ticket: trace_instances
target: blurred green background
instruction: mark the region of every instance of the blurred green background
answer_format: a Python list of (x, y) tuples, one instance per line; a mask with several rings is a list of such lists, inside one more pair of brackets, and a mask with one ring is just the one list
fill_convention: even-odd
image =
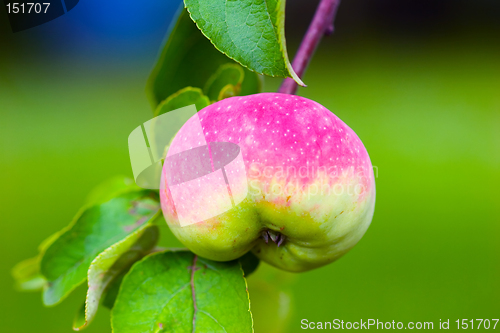
[[(474, 2), (422, 1), (417, 9), (394, 5), (394, 1), (345, 1), (339, 12), (335, 35), (324, 40), (304, 79), (309, 88), (299, 89), (299, 94), (323, 104), (348, 124), (364, 142), (378, 174), (376, 211), (371, 227), (358, 245), (339, 261), (326, 267), (302, 274), (281, 273), (264, 265), (249, 280), (258, 332), (283, 331), (300, 332), (300, 320), (329, 321), (338, 318), (348, 321), (373, 318), (385, 321), (432, 321), (500, 317), (500, 27), (492, 17), (499, 17), (498, 6), (487, 0)], [(85, 290), (80, 288), (58, 307), (43, 308), (40, 294), (20, 293), (14, 290), (10, 270), (18, 261), (35, 255), (38, 244), (49, 235), (67, 225), (91, 188), (107, 178), (117, 174), (131, 175), (127, 144), (128, 133), (152, 116), (144, 91), (145, 83), (161, 40), (160, 33), (151, 34), (147, 47), (128, 56), (126, 47), (102, 43), (79, 49), (78, 41), (60, 42), (68, 34), (82, 32), (76, 29), (57, 32), (49, 27), (12, 36), (2, 21), (0, 43), (0, 216), (1, 220), (0, 245), (0, 332), (70, 332), (73, 316), (83, 301)], [(287, 27), (292, 51), (303, 33), (317, 1), (306, 4), (291, 0)], [(101, 309), (95, 322), (88, 328), (88, 332), (109, 332), (109, 310)], [(170, 246), (179, 245), (165, 226), (162, 244)], [(267, 78), (265, 91), (276, 91), (281, 81)], [(165, 32), (166, 23), (162, 21), (157, 30)], [(280, 302), (284, 307), (281, 312), (274, 307)], [(54, 35), (39, 38), (50, 30)], [(58, 46), (56, 55), (50, 48)]]

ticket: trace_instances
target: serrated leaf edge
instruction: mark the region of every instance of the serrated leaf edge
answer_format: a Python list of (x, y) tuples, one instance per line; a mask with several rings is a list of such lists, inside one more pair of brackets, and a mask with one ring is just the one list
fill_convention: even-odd
[[(72, 228), (76, 223), (81, 216), (87, 209), (103, 204), (104, 202), (100, 203), (85, 203), (78, 211), (71, 222), (65, 227), (58, 232), (47, 238), (51, 240), (51, 242), (45, 249), (44, 254), (49, 247), (63, 234)], [(57, 301), (52, 303), (47, 303), (45, 300), (45, 295), (50, 286), (51, 283), (57, 281), (63, 277), (63, 275), (59, 276), (57, 279), (50, 281), (40, 270), (40, 274), (47, 280), (47, 284), (44, 286), (42, 294), (42, 301), (45, 306), (50, 307), (60, 304), (64, 300), (68, 297), (70, 293), (83, 283), (87, 279), (84, 278), (80, 281), (74, 284), (69, 288), (68, 292)], [(139, 192), (143, 191), (145, 192), (149, 191), (138, 187), (138, 189), (126, 189), (118, 191), (114, 194), (115, 196), (107, 201), (107, 202), (121, 195), (133, 192), (135, 191)], [(152, 217), (151, 221), (155, 220), (158, 213), (162, 211), (160, 210)], [(43, 254), (40, 258), (40, 265), (43, 258)], [(150, 193), (155, 192), (150, 190), (149, 190)], [(70, 271), (75, 268), (73, 267)], [(53, 236), (57, 235), (57, 237)]]
[[(217, 50), (225, 55), (230, 59), (231, 59), (242, 66), (253, 72), (261, 75), (265, 75), (273, 77), (280, 77), (282, 76), (260, 73), (256, 71), (244, 64), (243, 64), (232, 57), (225, 52), (219, 49), (215, 43), (207, 36), (199, 26), (197, 22), (194, 20), (190, 11), (184, 2), (184, 7), (187, 11), (191, 19), (196, 25), (198, 29), (210, 42)], [(306, 86), (302, 81), (297, 75), (293, 69), (290, 63), (288, 56), (286, 52), (286, 47), (283, 43), (284, 47), (283, 48), (280, 46), (281, 51), (284, 58), (286, 67), (292, 79), (300, 85), (305, 87)], [(278, 38), (280, 39), (281, 34), (283, 42), (287, 42), (284, 35), (284, 19), (282, 24), (283, 30), (279, 29), (280, 31)], [(284, 10), (285, 2), (287, 1), (283, 1), (281, 6)]]
[(285, 64), (290, 74), (292, 79), (299, 85), (303, 87), (307, 87), (303, 82), (298, 76), (292, 66), (288, 54), (285, 33), (285, 14), (286, 0), (282, 0), (280, 3), (280, 12), (284, 14), (278, 16), (278, 38), (280, 41), (280, 47), (283, 56), (285, 60)]
[(238, 261), (243, 278), (245, 282), (245, 284), (246, 292), (249, 304), (249, 306), (248, 310), (250, 313), (251, 320), (252, 324), (252, 333), (254, 333), (254, 322), (253, 315), (251, 309), (251, 302), (248, 288), (248, 284), (246, 276), (241, 263), (238, 259)]
[[(73, 330), (78, 331), (83, 329), (87, 327), (93, 319), (93, 317), (89, 319), (88, 316), (88, 305), (90, 294), (91, 287), (90, 282), (90, 277), (91, 271), (95, 264), (97, 262), (110, 251), (114, 250), (114, 249), (130, 239), (131, 238), (144, 233), (147, 228), (154, 226), (153, 222), (157, 217), (161, 211), (160, 209), (150, 221), (120, 241), (112, 245), (100, 253), (91, 263), (87, 272), (87, 277), (88, 287), (86, 295), (85, 306), (85, 322), (82, 326), (78, 327), (73, 327)], [(139, 235), (138, 239), (141, 237)], [(97, 310), (94, 312), (97, 313)]]

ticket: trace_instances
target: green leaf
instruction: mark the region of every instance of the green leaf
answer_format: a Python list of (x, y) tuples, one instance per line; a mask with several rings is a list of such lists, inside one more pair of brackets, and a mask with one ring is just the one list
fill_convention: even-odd
[(106, 202), (82, 209), (67, 229), (48, 247), (43, 255), (40, 265), (41, 272), (48, 281), (43, 293), (44, 304), (48, 306), (55, 305), (64, 299), (72, 290), (85, 281), (90, 264), (98, 254), (110, 246), (120, 241), (153, 219), (158, 213), (160, 209), (157, 195), (154, 191), (143, 190), (131, 192), (125, 192)]
[(77, 331), (83, 328), (87, 325), (86, 314), (86, 303), (84, 302), (83, 304), (78, 310), (73, 321), (73, 330)]
[(50, 245), (64, 232), (64, 229), (63, 229), (51, 235), (42, 241), (38, 247), (38, 249), (40, 256), (41, 258), (41, 256)]
[[(106, 307), (111, 310), (113, 307), (117, 297), (122, 281), (124, 277), (128, 271), (122, 271), (111, 283), (107, 288), (103, 298), (102, 299), (102, 305)], [(189, 251), (185, 248), (166, 248), (156, 247), (150, 252), (154, 252), (175, 251)]]
[[(141, 190), (130, 177), (123, 176), (115, 176), (106, 180), (95, 187), (91, 191), (87, 196), (84, 207), (86, 207), (105, 202), (118, 195), (121, 193), (132, 191), (137, 191)], [(68, 226), (46, 238), (38, 247), (40, 259), (42, 257), (47, 248), (59, 238), (70, 226)]]
[(17, 281), (16, 285), (16, 289), (20, 291), (38, 291), (43, 290), (47, 283), (47, 280), (40, 274), (38, 274), (29, 279)]
[(141, 261), (135, 264), (124, 279), (112, 313), (112, 327), (114, 333), (160, 332), (253, 332), (253, 325), (245, 279), (239, 261), (215, 262), (197, 257), (193, 253), (185, 251), (178, 252), (161, 252), (146, 257)]
[(39, 262), (40, 258), (38, 256), (23, 261), (17, 264), (12, 270), (12, 275), (15, 280), (15, 287), (20, 291), (38, 291), (42, 289), (47, 282), (45, 278), (39, 273)]
[(236, 96), (248, 95), (260, 93), (263, 87), (263, 83), (262, 76), (247, 70), (235, 63), (229, 63), (220, 66), (216, 73), (215, 73), (210, 77), (205, 85), (204, 90), (205, 94), (209, 97), (211, 101), (219, 101), (226, 98)]
[[(197, 111), (202, 109), (210, 104), (210, 100), (205, 96), (200, 88), (186, 87), (172, 95), (159, 104), (154, 113), (155, 118), (152, 119), (149, 126), (149, 143), (154, 156), (164, 158), (166, 154), (166, 149), (173, 138), (172, 134), (176, 133), (189, 118)], [(162, 163), (156, 163), (149, 168), (151, 180), (148, 182), (158, 184), (160, 181)], [(167, 118), (159, 116), (174, 110), (180, 109), (185, 108), (189, 111), (182, 111)], [(188, 108), (194, 104), (196, 108)]]
[(211, 76), (207, 82), (203, 90), (205, 94), (209, 97), (211, 101), (216, 101), (220, 100), (220, 93), (223, 89), (225, 87), (229, 85), (232, 87), (235, 95), (239, 93), (241, 89), (241, 85), (243, 81), (245, 74), (242, 67), (236, 64), (227, 64), (220, 66), (216, 73)]
[(96, 314), (103, 295), (114, 282), (122, 277), (130, 268), (135, 262), (139, 260), (151, 251), (157, 242), (159, 237), (159, 231), (157, 226), (145, 225), (124, 239), (108, 248), (98, 255), (92, 262), (88, 271), (88, 288), (83, 321), (79, 310), (72, 329), (76, 330), (80, 330), (86, 327), (94, 318)]
[(238, 94), (239, 90), (238, 88), (230, 84), (228, 84), (221, 89), (217, 97), (217, 100), (221, 100), (227, 98), (235, 96)]
[(198, 111), (209, 105), (210, 101), (208, 97), (204, 95), (204, 94), (200, 88), (187, 87), (180, 90), (174, 94), (170, 96), (158, 105), (154, 113), (155, 117), (168, 112), (184, 107), (195, 104), (196, 108)]
[(15, 265), (13, 269), (12, 270), (12, 276), (17, 280), (21, 280), (30, 278), (37, 274), (39, 271), (39, 266), (38, 257), (34, 257), (36, 258), (32, 258), (24, 260)]
[(105, 292), (101, 301), (102, 305), (107, 308), (111, 310), (113, 307), (115, 302), (118, 295), (119, 289), (123, 280), (124, 277), (128, 271), (124, 271), (119, 274), (119, 275), (115, 277), (111, 283), (110, 283)]
[(288, 58), (284, 31), (285, 11), (285, 0), (241, 0), (237, 1), (217, 0), (208, 1), (204, 0), (184, 0), (186, 7), (192, 19), (203, 33), (214, 45), (220, 51), (244, 66), (255, 72), (275, 77), (291, 77), (300, 85), (304, 85), (293, 69)]
[[(221, 65), (234, 62), (223, 54), (217, 51), (211, 43), (206, 39), (193, 22), (184, 8), (180, 8), (177, 21), (169, 30), (168, 37), (155, 66), (148, 80), (146, 91), (154, 110), (159, 104), (173, 94), (186, 87), (192, 87), (203, 88), (208, 80), (217, 70)], [(249, 94), (258, 93), (262, 90), (261, 77), (244, 68), (246, 78), (242, 85), (242, 90)]]
[[(46, 279), (40, 272), (40, 261), (47, 248), (59, 238), (63, 233), (67, 231), (67, 227), (51, 235), (43, 241), (41, 243), (38, 248), (39, 253), (36, 257), (25, 260), (17, 264), (12, 271), (12, 275), (15, 280), (15, 287), (21, 291), (37, 291), (42, 290), (47, 283)], [(129, 191), (140, 190), (135, 184), (132, 179), (122, 176), (117, 176), (102, 183), (92, 190), (86, 201), (86, 207), (100, 202), (104, 202), (119, 194)]]
[(45, 251), (60, 235), (63, 231), (59, 231), (49, 236), (49, 237), (42, 241), (38, 248), (39, 254), (35, 257), (24, 260), (15, 265), (12, 270), (11, 273), (15, 281), (15, 288), (20, 291), (41, 291), (47, 283), (47, 280), (40, 273), (40, 261), (42, 256)]

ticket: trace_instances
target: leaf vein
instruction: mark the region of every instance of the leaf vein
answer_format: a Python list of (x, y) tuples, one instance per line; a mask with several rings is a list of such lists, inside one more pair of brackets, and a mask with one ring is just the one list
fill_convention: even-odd
[(227, 332), (224, 327), (225, 326), (223, 326), (209, 313), (203, 310), (199, 310), (199, 312), (203, 313), (209, 317), (223, 329), (223, 331), (227, 333)]

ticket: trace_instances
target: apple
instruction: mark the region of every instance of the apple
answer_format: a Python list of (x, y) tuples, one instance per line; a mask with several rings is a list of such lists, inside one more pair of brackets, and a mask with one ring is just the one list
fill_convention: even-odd
[(188, 248), (199, 256), (218, 261), (233, 260), (251, 251), (263, 261), (287, 271), (300, 272), (316, 268), (334, 261), (350, 250), (361, 238), (371, 223), (375, 201), (375, 184), (373, 170), (367, 151), (354, 131), (326, 108), (314, 101), (298, 96), (275, 93), (263, 93), (249, 96), (227, 98), (204, 108), (183, 125), (170, 144), (163, 167), (160, 194), (163, 214), (174, 235)]

